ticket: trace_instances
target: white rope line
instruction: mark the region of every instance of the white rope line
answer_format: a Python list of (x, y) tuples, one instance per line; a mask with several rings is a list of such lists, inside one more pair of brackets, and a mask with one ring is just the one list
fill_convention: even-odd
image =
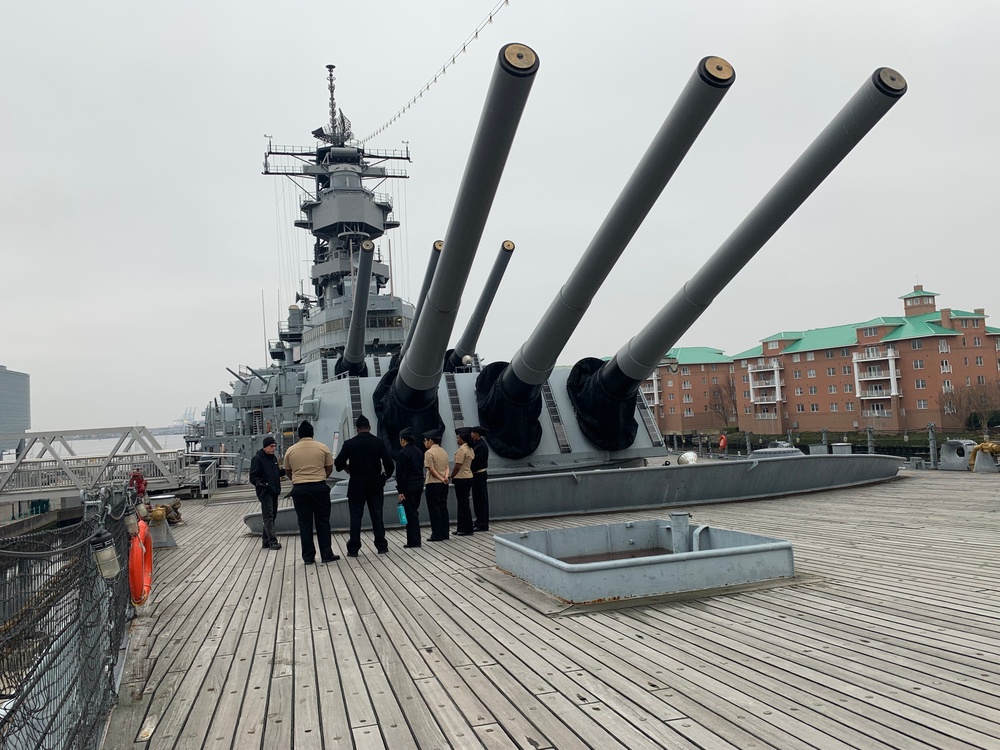
[(509, 0), (499, 0), (496, 5), (474, 31), (451, 56), (449, 60), (437, 70), (430, 80), (402, 107), (384, 124), (360, 141), (363, 144), (367, 142), (384, 131), (402, 116), (433, 85), (438, 82), (439, 78), (444, 75), (449, 67), (455, 65), (460, 55), (464, 54), (467, 50), (468, 45), (477, 40), (481, 31), (488, 25), (492, 23), (495, 16), (502, 7), (509, 5)]

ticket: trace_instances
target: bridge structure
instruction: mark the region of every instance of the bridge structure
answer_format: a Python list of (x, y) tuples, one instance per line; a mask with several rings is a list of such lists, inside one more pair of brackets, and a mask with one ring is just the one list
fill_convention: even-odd
[[(19, 446), (10, 460), (0, 460), (0, 525), (55, 511), (80, 511), (80, 494), (117, 483), (125, 485), (135, 469), (140, 469), (147, 482), (147, 491), (155, 493), (175, 492), (192, 482), (184, 450), (165, 450), (148, 429), (140, 426), (69, 431), (34, 432), (0, 435), (0, 441), (12, 441)], [(97, 455), (79, 454), (81, 435), (100, 441), (105, 448)]]

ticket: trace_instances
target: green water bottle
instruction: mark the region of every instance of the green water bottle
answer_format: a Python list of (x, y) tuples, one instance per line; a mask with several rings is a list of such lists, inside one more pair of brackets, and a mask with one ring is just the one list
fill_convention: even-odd
[(399, 502), (397, 505), (397, 511), (398, 515), (399, 523), (404, 526), (407, 524), (407, 519), (405, 509), (403, 503)]

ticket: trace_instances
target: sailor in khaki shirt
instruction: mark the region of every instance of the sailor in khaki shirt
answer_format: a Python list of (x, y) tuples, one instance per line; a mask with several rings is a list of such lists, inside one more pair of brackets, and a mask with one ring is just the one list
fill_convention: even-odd
[(298, 427), (298, 441), (285, 452), (284, 466), (287, 477), (291, 479), (293, 487), (291, 492), (299, 526), (302, 560), (308, 565), (315, 563), (316, 547), (313, 540), (313, 529), (314, 523), (322, 562), (327, 563), (341, 559), (332, 551), (330, 517), (331, 509), (330, 488), (325, 479), (331, 475), (334, 463), (332, 453), (326, 445), (313, 439), (314, 429), (310, 422), (304, 420)]
[(473, 480), (471, 466), (474, 456), (473, 448), (469, 445), (471, 441), (471, 428), (462, 427), (455, 430), (458, 448), (455, 454), (452, 475), (452, 483), (454, 487), (457, 501), (456, 526), (456, 536), (472, 535), (474, 530), (470, 501), (470, 496)]
[(427, 471), (425, 479), (425, 494), (431, 528), (431, 535), (427, 541), (444, 541), (450, 537), (449, 516), (447, 507), (448, 485), (448, 455), (441, 446), (441, 433), (438, 429), (423, 433), (425, 447), (424, 466)]

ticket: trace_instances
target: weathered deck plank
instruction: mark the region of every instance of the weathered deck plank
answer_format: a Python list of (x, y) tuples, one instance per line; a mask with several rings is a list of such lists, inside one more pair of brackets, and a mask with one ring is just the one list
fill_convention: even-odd
[[(798, 577), (793, 583), (748, 588), (709, 598), (647, 600), (628, 606), (570, 607), (493, 573), (493, 540), (487, 533), (403, 550), (404, 532), (390, 529), (390, 555), (376, 555), (367, 538), (360, 556), (328, 565), (303, 566), (296, 537), (284, 538), (281, 552), (263, 551), (241, 522), (257, 503), (244, 487), (219, 494), (229, 502), (187, 502), (182, 525), (172, 529), (179, 547), (155, 550), (154, 594), (138, 615), (119, 705), (104, 750), (200, 750), (399, 748), (648, 748), (813, 750), (913, 748), (984, 749), (1000, 747), (1000, 570), (994, 560), (1000, 534), (997, 476), (927, 471), (879, 486), (691, 509), (698, 522), (789, 539), (794, 545)], [(496, 523), (495, 532), (659, 518), (666, 511), (648, 511)]]

